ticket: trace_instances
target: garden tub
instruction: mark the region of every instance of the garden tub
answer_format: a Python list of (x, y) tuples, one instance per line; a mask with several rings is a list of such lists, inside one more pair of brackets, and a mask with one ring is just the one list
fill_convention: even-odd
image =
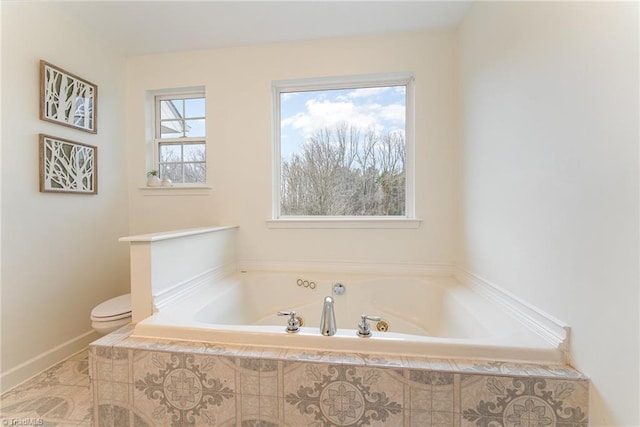
[[(548, 340), (490, 299), (468, 286), (459, 284), (454, 277), (435, 277), (403, 275), (383, 275), (257, 271), (239, 271), (202, 284), (160, 308), (156, 313), (137, 323), (132, 336), (137, 337), (194, 341), (303, 350), (475, 359), (503, 360), (539, 363), (563, 363), (563, 354), (558, 345)], [(332, 337), (320, 334), (320, 320), (324, 301), (327, 296), (333, 297), (337, 332)], [(366, 339), (357, 335), (357, 327), (362, 315), (379, 316), (383, 322), (371, 322), (372, 335)], [(297, 333), (286, 332), (287, 318), (277, 313), (295, 311), (303, 325)]]

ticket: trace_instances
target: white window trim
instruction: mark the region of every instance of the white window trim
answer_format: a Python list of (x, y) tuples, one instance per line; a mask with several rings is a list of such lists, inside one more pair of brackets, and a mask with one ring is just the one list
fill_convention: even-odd
[(300, 217), (289, 216), (278, 219), (275, 219), (266, 221), (267, 227), (271, 229), (416, 229), (420, 227), (422, 221), (418, 219), (411, 219), (403, 217), (381, 217), (377, 216), (365, 217), (348, 216), (342, 217), (316, 216), (318, 217), (308, 216)]
[[(272, 150), (272, 218), (266, 222), (268, 228), (419, 228), (421, 221), (416, 218), (415, 207), (415, 79), (413, 73), (390, 73), (379, 74), (318, 78), (280, 81), (272, 82), (272, 116), (273, 123)], [(280, 142), (280, 129), (281, 125), (280, 108), (280, 94), (290, 92), (321, 90), (358, 88), (406, 85), (406, 122), (405, 145), (405, 174), (406, 178), (405, 187), (405, 216), (374, 217), (370, 216), (281, 216), (280, 209), (281, 151)]]
[[(206, 93), (205, 86), (167, 89), (155, 90), (147, 92), (147, 110), (150, 114), (147, 118), (147, 132), (146, 169), (144, 175), (146, 178), (146, 172), (150, 170), (159, 170), (159, 145), (156, 136), (159, 135), (160, 121), (160, 113), (157, 107), (156, 99), (189, 98), (196, 98), (200, 97), (205, 98), (206, 104)], [(160, 193), (177, 194), (179, 189), (186, 189), (211, 190), (209, 183), (210, 178), (209, 169), (209, 153), (207, 140), (208, 129), (203, 137), (190, 137), (179, 139), (186, 142), (199, 141), (204, 141), (206, 147), (205, 156), (206, 177), (205, 182), (199, 183), (175, 183), (170, 187), (161, 187), (168, 192), (158, 190), (160, 188), (142, 186), (138, 189), (145, 190), (149, 190), (149, 194), (154, 193), (158, 196)], [(164, 139), (163, 142), (170, 142), (174, 139)], [(209, 109), (205, 109), (205, 121), (206, 119), (206, 111)], [(194, 193), (191, 191), (184, 194), (189, 194)], [(208, 128), (208, 119), (206, 127)]]
[(198, 184), (186, 184), (186, 185), (167, 187), (148, 187), (146, 186), (138, 188), (144, 196), (207, 196), (211, 195), (211, 187)]

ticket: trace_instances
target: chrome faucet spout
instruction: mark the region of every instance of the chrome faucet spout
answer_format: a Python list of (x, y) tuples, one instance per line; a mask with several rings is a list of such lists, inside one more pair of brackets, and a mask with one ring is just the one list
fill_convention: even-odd
[(333, 336), (336, 332), (337, 328), (336, 325), (334, 309), (334, 299), (330, 296), (326, 296), (324, 302), (320, 324), (320, 331), (322, 335), (327, 336)]

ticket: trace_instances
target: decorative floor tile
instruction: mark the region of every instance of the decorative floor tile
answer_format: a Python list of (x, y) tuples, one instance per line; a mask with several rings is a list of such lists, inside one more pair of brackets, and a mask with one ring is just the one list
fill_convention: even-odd
[(265, 348), (261, 351), (260, 358), (265, 359), (274, 359), (281, 360), (285, 358), (287, 351), (286, 349), (282, 348)]
[(187, 425), (193, 423), (200, 423), (204, 425), (215, 425), (223, 420), (228, 420), (235, 417), (236, 406), (235, 395), (235, 360), (199, 354), (171, 353), (135, 350), (134, 355), (134, 410), (145, 415), (161, 425)]
[(307, 425), (315, 421), (319, 425), (372, 425), (384, 423), (403, 425), (403, 400), (404, 384), (390, 372), (377, 368), (302, 363), (286, 366), (284, 377), (285, 405), (285, 423), (292, 425)]
[(260, 392), (260, 381), (261, 359), (247, 358), (242, 357), (237, 359), (236, 375), (235, 382), (236, 386), (235, 393), (250, 396), (259, 396)]
[(259, 393), (260, 396), (282, 397), (282, 382), (279, 380), (283, 372), (283, 361), (268, 360), (261, 360), (260, 370)]
[[(446, 412), (450, 413), (454, 412), (454, 391), (453, 382), (443, 385), (434, 385), (432, 392), (432, 411), (442, 412)], [(453, 378), (450, 379), (453, 381)]]
[(96, 427), (119, 427), (124, 426), (147, 427), (155, 427), (161, 425), (147, 418), (140, 414), (134, 412), (129, 408), (116, 405), (102, 404), (97, 407), (97, 414), (93, 425)]
[(134, 328), (134, 325), (129, 324), (109, 334), (102, 336), (91, 344), (93, 346), (99, 346), (110, 347), (116, 345), (120, 343), (131, 334)]
[(537, 424), (547, 426), (564, 425), (581, 426), (586, 427), (588, 423), (586, 411), (588, 400), (588, 389), (585, 381), (553, 380), (532, 377), (518, 378), (479, 375), (477, 376), (463, 376), (461, 383), (461, 400), (463, 425), (469, 422), (475, 425), (485, 425), (497, 419), (505, 426), (516, 426), (535, 419)]
[(260, 397), (256, 395), (237, 395), (236, 405), (239, 410), (240, 414), (240, 419), (241, 423), (245, 423), (253, 421), (256, 421), (260, 419)]
[(260, 396), (260, 402), (259, 400), (260, 410), (260, 420), (270, 423), (278, 425), (282, 424), (284, 417), (284, 399), (278, 397), (272, 396)]
[(444, 359), (435, 359), (425, 358), (411, 357), (407, 357), (403, 359), (403, 364), (406, 368), (417, 369), (439, 371), (454, 371), (455, 369), (452, 365), (451, 361)]
[(403, 368), (403, 362), (401, 357), (389, 355), (389, 356), (378, 355), (366, 354), (358, 354), (363, 360), (365, 365), (380, 367), (394, 367)]
[(528, 376), (559, 378), (582, 380), (588, 379), (580, 372), (568, 366), (548, 365), (541, 365), (529, 364), (524, 367)]
[(409, 381), (409, 405), (408, 409), (412, 411), (438, 411), (454, 413), (454, 374), (446, 372), (415, 370), (406, 370), (406, 376)]
[(26, 419), (39, 420), (53, 425), (66, 424), (75, 425), (92, 419), (91, 406), (91, 396), (89, 387), (78, 386), (57, 385), (41, 389), (38, 393), (29, 392), (13, 394), (13, 398), (3, 398), (1, 413), (2, 419), (26, 420)]
[(78, 425), (82, 423), (90, 423), (92, 419), (92, 397), (90, 389), (88, 350), (75, 354), (15, 388), (3, 394), (0, 400), (0, 417), (4, 420), (13, 420), (17, 423), (27, 420), (34, 420), (42, 425)]
[(114, 427), (113, 414), (113, 406), (109, 404), (94, 404), (93, 411), (93, 423), (95, 427)]
[[(485, 426), (490, 427), (497, 426), (495, 427), (501, 426), (499, 427), (505, 426), (504, 422), (502, 417), (486, 417), (482, 419), (476, 420), (471, 420), (463, 416), (461, 419), (461, 427), (472, 427)], [(509, 427), (513, 427), (515, 425), (510, 423)]]
[(132, 404), (133, 388), (133, 384), (129, 384), (103, 381), (96, 381), (93, 388), (97, 399), (100, 404), (106, 403), (116, 405), (127, 408), (130, 408)]
[[(124, 426), (131, 425), (131, 410), (127, 407), (123, 407), (116, 405), (112, 405), (113, 417), (113, 427)], [(144, 425), (148, 426), (150, 424), (145, 422)]]
[(89, 350), (91, 355), (90, 370), (90, 374), (93, 381), (112, 381), (113, 369), (113, 362), (112, 355), (113, 351), (112, 347), (92, 346)]
[(316, 362), (323, 362), (328, 363), (341, 364), (344, 359), (343, 355), (339, 353), (330, 351), (310, 351), (290, 350), (285, 353), (285, 359), (291, 361)]
[(582, 379), (587, 379), (580, 372), (568, 366), (536, 364), (528, 364), (498, 361), (451, 360), (457, 371), (462, 372), (482, 374), (493, 374), (511, 376), (531, 376), (551, 378)]
[(417, 386), (419, 385), (415, 385), (410, 388), (409, 393), (408, 406), (404, 409), (414, 411), (432, 411), (432, 387), (429, 385)]
[(431, 426), (454, 426), (454, 412), (435, 411), (431, 411)]
[(463, 372), (483, 374), (498, 374), (520, 376), (526, 376), (527, 372), (522, 364), (518, 364), (498, 361), (485, 361), (465, 360), (461, 359), (459, 360), (453, 360), (453, 364), (457, 371)]
[[(64, 396), (68, 403), (69, 407), (68, 411), (59, 411), (55, 413), (55, 419), (62, 420), (71, 420), (79, 422), (90, 420), (92, 417), (92, 399), (89, 387), (69, 386), (61, 386), (54, 391), (58, 396)], [(53, 412), (46, 415), (53, 417)]]
[(431, 413), (428, 411), (415, 410), (405, 411), (405, 425), (412, 427), (426, 427), (431, 425)]
[(126, 383), (133, 383), (132, 373), (133, 351), (128, 349), (114, 349), (112, 363), (112, 373), (111, 377), (113, 382)]

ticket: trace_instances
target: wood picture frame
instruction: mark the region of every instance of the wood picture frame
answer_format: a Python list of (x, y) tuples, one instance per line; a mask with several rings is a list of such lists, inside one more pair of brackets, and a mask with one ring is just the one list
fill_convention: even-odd
[(47, 135), (40, 133), (39, 138), (40, 182), (39, 187), (41, 192), (55, 192), (89, 194), (97, 194), (98, 185), (97, 164), (97, 147)]
[(98, 86), (69, 72), (42, 60), (40, 60), (40, 119), (96, 134), (97, 129)]

